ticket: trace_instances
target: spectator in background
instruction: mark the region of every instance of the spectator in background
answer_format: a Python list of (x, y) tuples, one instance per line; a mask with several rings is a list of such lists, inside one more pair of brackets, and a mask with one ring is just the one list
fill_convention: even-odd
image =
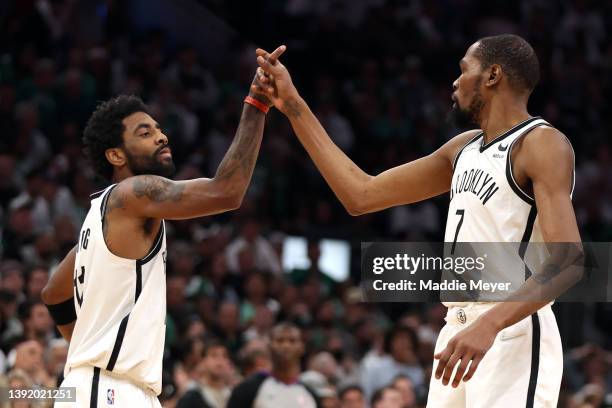
[(276, 275), (281, 275), (281, 270), (280, 261), (277, 257), (272, 246), (268, 240), (261, 235), (261, 225), (255, 218), (250, 217), (243, 224), (240, 235), (228, 246), (226, 252), (228, 267), (231, 272), (238, 274), (247, 272), (241, 269), (240, 264), (240, 254), (246, 248), (250, 248), (252, 252), (254, 265), (258, 271), (266, 272), (270, 272)]
[(63, 379), (63, 372), (68, 353), (69, 342), (62, 338), (57, 338), (50, 341), (44, 357), (46, 370), (51, 377), (55, 379), (55, 386), (59, 387)]
[(179, 400), (177, 404), (177, 408), (225, 408), (230, 395), (229, 378), (231, 371), (231, 364), (228, 353), (228, 350), (221, 342), (214, 340), (205, 344), (201, 359), (194, 369), (194, 374), (195, 380), (188, 386), (188, 390)]
[(393, 380), (392, 387), (399, 391), (401, 395), (402, 401), (402, 408), (417, 408), (417, 399), (414, 388), (413, 384), (410, 378), (405, 375), (400, 374)]
[(371, 408), (403, 408), (401, 395), (399, 391), (394, 388), (390, 386), (387, 386), (377, 390), (373, 395), (371, 401)]
[(319, 261), (321, 254), (319, 239), (308, 239), (307, 250), (307, 254), (310, 264), (310, 266), (306, 269), (295, 269), (290, 273), (289, 278), (290, 282), (295, 285), (300, 287), (313, 280), (319, 284), (324, 295), (328, 296), (331, 295), (335, 287), (335, 281), (327, 274), (320, 270), (319, 265)]
[(28, 340), (18, 344), (9, 354), (9, 362), (13, 357), (14, 363), (11, 368), (11, 372), (20, 370), (27, 374), (33, 385), (48, 387), (52, 387), (56, 385), (55, 381), (45, 369), (43, 358), (43, 346), (38, 342), (34, 340)]
[(23, 310), (22, 319), (24, 322), (24, 334), (26, 339), (31, 340), (35, 340), (45, 347), (53, 337), (54, 333), (54, 323), (45, 304), (40, 300), (36, 301), (26, 302), (20, 306)]
[(419, 362), (417, 357), (418, 349), (418, 338), (415, 332), (410, 328), (398, 326), (389, 331), (385, 336), (384, 347), (385, 354), (381, 357), (371, 362), (371, 364), (363, 367), (362, 376), (362, 385), (365, 391), (366, 395), (370, 395), (377, 389), (390, 385), (396, 376), (403, 374), (410, 378), (416, 388), (424, 385), (424, 371)]
[(300, 362), (305, 350), (305, 346), (300, 328), (290, 323), (279, 323), (272, 330), (270, 336), (270, 351), (272, 359), (272, 370), (270, 374), (262, 373), (256, 373), (236, 386), (232, 392), (227, 408), (284, 408), (288, 407), (315, 408), (319, 405), (315, 393), (297, 380), (302, 372)]
[(257, 342), (254, 341), (249, 343), (239, 352), (238, 357), (241, 373), (245, 378), (260, 372), (266, 373), (272, 371), (272, 365), (270, 353), (267, 347), (258, 345), (252, 346), (251, 344)]
[(341, 389), (339, 393), (340, 403), (340, 408), (367, 408), (366, 401), (363, 391), (361, 387), (357, 385), (350, 385)]

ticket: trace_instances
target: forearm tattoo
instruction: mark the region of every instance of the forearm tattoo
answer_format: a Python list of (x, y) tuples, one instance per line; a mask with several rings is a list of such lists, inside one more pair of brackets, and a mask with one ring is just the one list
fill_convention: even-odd
[(241, 178), (246, 184), (250, 178), (252, 174), (258, 151), (259, 144), (262, 138), (265, 116), (255, 108), (245, 105), (235, 138), (219, 166), (215, 175), (215, 180), (224, 181), (231, 179), (237, 176)]

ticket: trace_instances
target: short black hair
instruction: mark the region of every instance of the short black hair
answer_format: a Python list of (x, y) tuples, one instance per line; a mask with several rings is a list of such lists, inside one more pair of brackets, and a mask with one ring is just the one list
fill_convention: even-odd
[(409, 337), (413, 346), (415, 353), (419, 351), (419, 342), (417, 333), (412, 328), (405, 326), (395, 326), (386, 333), (384, 338), (383, 347), (385, 353), (390, 354), (392, 350), (391, 350), (393, 341), (397, 336), (405, 335)]
[(510, 84), (518, 90), (532, 92), (539, 81), (540, 74), (538, 58), (534, 50), (528, 42), (520, 36), (511, 34), (504, 34), (493, 36), (485, 37), (478, 40), (479, 45), (473, 54), (480, 60), (482, 69), (488, 68), (493, 64), (500, 64), (504, 73), (508, 77)]
[(125, 130), (122, 120), (134, 113), (139, 112), (148, 113), (148, 108), (139, 97), (132, 95), (120, 95), (98, 105), (95, 111), (89, 119), (85, 128), (83, 137), (84, 151), (97, 175), (107, 180), (111, 180), (113, 173), (113, 167), (106, 158), (105, 153), (107, 149), (121, 146), (123, 143), (122, 135)]
[(339, 399), (342, 400), (348, 392), (353, 391), (357, 391), (361, 393), (363, 396), (364, 392), (360, 385), (354, 384), (350, 384), (343, 387), (339, 390)]
[(207, 339), (204, 343), (204, 347), (202, 353), (202, 357), (207, 357), (208, 353), (212, 350), (214, 349), (221, 348), (225, 349), (228, 353), (229, 355), (229, 351), (227, 345), (217, 338), (209, 338), (211, 339)]

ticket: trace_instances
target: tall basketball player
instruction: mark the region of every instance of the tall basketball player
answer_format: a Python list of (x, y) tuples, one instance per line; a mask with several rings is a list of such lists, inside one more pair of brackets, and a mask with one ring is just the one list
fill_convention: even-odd
[[(267, 74), (252, 89), (265, 95), (288, 117), (297, 136), (332, 189), (350, 214), (359, 215), (419, 201), (452, 191), (445, 237), (446, 241), (528, 242), (539, 239), (548, 242), (581, 242), (571, 200), (574, 166), (573, 150), (566, 137), (541, 118), (531, 116), (527, 110), (528, 99), (539, 79), (539, 64), (534, 49), (523, 39), (512, 34), (481, 38), (471, 46), (459, 63), (461, 74), (453, 84), (453, 111), (479, 128), (458, 135), (430, 155), (373, 176), (366, 174), (333, 143), (294, 86), (287, 70), (280, 62), (265, 61), (266, 52), (258, 49), (258, 62)], [(505, 303), (448, 304), (447, 322), (438, 339), (434, 356), (438, 361), (431, 378), (428, 407), (556, 407), (560, 386), (563, 360), (560, 337), (554, 316), (548, 302), (509, 302)], [(481, 174), (478, 183), (490, 185), (483, 189), (461, 189), (459, 182), (470, 174)], [(486, 196), (477, 192), (489, 190)]]
[[(132, 96), (119, 96), (100, 105), (90, 118), (84, 133), (84, 143), (90, 160), (99, 174), (114, 183), (92, 196), (91, 207), (81, 229), (77, 245), (62, 263), (42, 295), (64, 335), (71, 339), (62, 387), (77, 387), (76, 404), (55, 404), (59, 406), (93, 407), (111, 405), (121, 407), (160, 407), (157, 396), (161, 391), (166, 309), (165, 269), (166, 259), (165, 219), (186, 219), (219, 213), (238, 208), (249, 184), (262, 138), (265, 114), (271, 105), (268, 99), (251, 93), (246, 98), (236, 136), (213, 178), (182, 181), (170, 181), (175, 169), (168, 139), (140, 99)], [(269, 57), (275, 59), (285, 50), (282, 45)]]

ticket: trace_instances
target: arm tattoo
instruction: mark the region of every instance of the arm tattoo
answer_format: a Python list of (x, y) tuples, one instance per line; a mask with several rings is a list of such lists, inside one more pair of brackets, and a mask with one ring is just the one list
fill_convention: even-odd
[(106, 240), (109, 221), (105, 216), (114, 210), (124, 208), (124, 199), (120, 191), (116, 191), (119, 189), (112, 189), (109, 195), (105, 213), (103, 216), (102, 228), (103, 234), (104, 239)]
[(238, 178), (236, 182), (244, 185), (245, 189), (251, 177), (263, 133), (263, 128), (265, 116), (255, 108), (249, 105), (245, 105), (235, 138), (219, 166), (215, 175), (215, 179), (221, 181), (226, 181)]
[(158, 176), (153, 176), (146, 175), (142, 176), (134, 177), (132, 185), (135, 196), (139, 198), (146, 197), (150, 200), (157, 203), (167, 201), (172, 201), (176, 202), (180, 200), (185, 186), (181, 183), (176, 183)]
[(301, 116), (301, 112), (300, 111), (298, 102), (292, 99), (291, 99), (286, 102), (286, 114), (291, 117), (295, 117), (296, 118)]

